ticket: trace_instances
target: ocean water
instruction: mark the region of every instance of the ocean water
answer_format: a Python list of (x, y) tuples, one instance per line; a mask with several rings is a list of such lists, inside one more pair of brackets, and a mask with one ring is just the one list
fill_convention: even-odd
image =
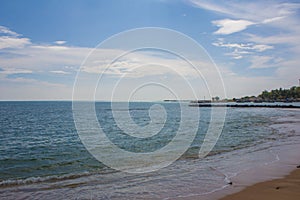
[[(225, 188), (234, 176), (256, 166), (269, 164), (280, 160), (279, 152), (283, 145), (300, 144), (298, 127), (296, 130), (282, 129), (290, 124), (299, 125), (299, 110), (294, 110), (267, 108), (227, 108), (225, 123), (220, 137), (216, 145), (206, 158), (198, 159), (198, 153), (211, 119), (211, 108), (200, 108), (190, 107), (186, 104), (181, 105), (187, 110), (188, 116), (181, 116), (180, 103), (146, 102), (133, 102), (129, 104), (130, 117), (136, 125), (143, 127), (149, 125), (151, 121), (149, 110), (152, 106), (158, 104), (165, 109), (166, 120), (162, 123), (159, 119), (155, 122), (160, 128), (156, 135), (146, 138), (133, 137), (126, 134), (115, 120), (110, 102), (97, 102), (95, 106), (98, 121), (109, 139), (122, 150), (137, 153), (153, 152), (162, 148), (171, 142), (180, 126), (182, 117), (186, 117), (192, 122), (199, 122), (197, 133), (189, 148), (179, 159), (169, 166), (154, 172), (139, 174), (131, 174), (112, 169), (95, 159), (86, 149), (76, 131), (72, 110), (72, 102), (48, 102), (0, 102), (0, 199), (51, 199), (55, 198), (82, 199), (166, 199), (178, 197), (187, 197), (195, 195), (208, 195)], [(119, 103), (116, 108), (117, 112), (122, 113), (128, 111), (123, 107), (123, 103)], [(200, 118), (193, 114), (197, 108), (200, 112)], [(152, 127), (150, 131), (156, 131), (157, 126)], [(128, 119), (124, 118), (124, 124), (128, 124)]]

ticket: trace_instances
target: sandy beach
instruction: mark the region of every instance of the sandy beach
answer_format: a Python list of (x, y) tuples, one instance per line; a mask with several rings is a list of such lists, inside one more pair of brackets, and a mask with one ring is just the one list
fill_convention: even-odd
[(225, 197), (226, 198), (222, 198), (222, 200), (238, 200), (242, 199), (247, 200), (261, 200), (259, 199), (266, 200), (296, 200), (300, 199), (300, 169), (295, 169), (292, 173), (285, 177), (281, 179), (277, 179), (269, 181), (258, 183), (254, 185), (250, 186), (239, 192)]

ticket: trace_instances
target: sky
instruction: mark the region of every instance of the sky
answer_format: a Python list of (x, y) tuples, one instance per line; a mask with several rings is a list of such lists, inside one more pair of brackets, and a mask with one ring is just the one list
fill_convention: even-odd
[[(119, 101), (131, 99), (136, 100), (158, 100), (174, 98), (179, 90), (181, 99), (209, 98), (214, 95), (223, 98), (230, 98), (248, 95), (257, 95), (265, 89), (288, 88), (299, 84), (300, 74), (299, 66), (300, 60), (300, 1), (258, 0), (248, 1), (226, 0), (146, 0), (142, 1), (138, 0), (103, 1), (93, 0), (37, 1), (30, 0), (24, 1), (6, 0), (0, 2), (0, 100), (71, 100), (73, 96), (74, 84), (77, 80), (77, 73), (81, 72), (84, 84), (82, 91), (94, 92), (97, 100), (112, 100), (112, 91), (116, 91), (114, 100)], [(107, 71), (99, 59), (107, 58), (112, 59), (114, 55), (123, 53), (122, 49), (103, 48), (93, 51), (98, 45), (115, 35), (133, 29), (140, 29), (146, 27), (157, 27), (176, 31), (184, 34), (200, 45), (211, 58), (210, 65), (214, 63), (217, 67), (224, 84), (225, 93), (214, 89), (212, 84), (208, 90), (202, 80), (177, 57), (161, 52), (138, 52), (124, 57)], [(105, 75), (96, 90), (90, 81), (101, 74)], [(203, 69), (203, 75), (210, 80), (215, 79), (210, 68)], [(83, 92), (76, 97), (83, 100), (89, 100), (91, 96)], [(194, 59), (199, 65), (206, 66), (199, 57)], [(167, 37), (166, 42), (172, 43), (180, 42)], [(196, 95), (189, 89), (184, 88), (191, 84)], [(92, 50), (95, 54), (84, 62)]]

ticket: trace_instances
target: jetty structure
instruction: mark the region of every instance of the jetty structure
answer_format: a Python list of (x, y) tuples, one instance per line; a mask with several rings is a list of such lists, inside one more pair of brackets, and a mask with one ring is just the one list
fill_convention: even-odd
[(189, 105), (189, 106), (194, 107), (228, 107), (245, 108), (293, 108), (300, 109), (300, 106), (288, 104), (277, 104), (275, 103), (271, 104), (267, 104), (259, 103), (261, 104), (249, 103), (245, 104), (231, 103), (192, 103), (192, 101)]
[(227, 107), (250, 108), (300, 108), (300, 86), (294, 86), (286, 90), (281, 88), (269, 91), (265, 90), (257, 96), (247, 96), (239, 98), (227, 99), (222, 100), (218, 97), (212, 97), (212, 100), (198, 100), (190, 101), (189, 106), (194, 107)]

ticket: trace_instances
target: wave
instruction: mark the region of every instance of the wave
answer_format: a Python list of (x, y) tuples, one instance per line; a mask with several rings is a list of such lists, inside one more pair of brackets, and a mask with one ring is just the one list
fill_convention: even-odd
[(72, 174), (58, 175), (54, 175), (42, 177), (31, 177), (23, 179), (11, 179), (0, 181), (0, 187), (8, 187), (12, 186), (21, 185), (31, 184), (43, 182), (51, 182), (63, 180), (74, 179), (95, 174), (95, 172), (81, 172), (83, 173)]

